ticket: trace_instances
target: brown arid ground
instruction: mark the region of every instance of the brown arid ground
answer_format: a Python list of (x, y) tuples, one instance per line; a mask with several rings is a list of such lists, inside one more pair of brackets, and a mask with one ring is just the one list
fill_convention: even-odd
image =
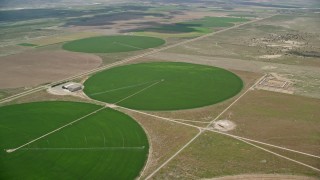
[(150, 179), (196, 179), (222, 177), (228, 175), (253, 174), (266, 174), (299, 175), (315, 177), (319, 177), (319, 172), (310, 169), (303, 166), (299, 165), (256, 148), (243, 142), (225, 136), (210, 132), (206, 132), (200, 136), (177, 156)]
[(237, 124), (237, 128), (229, 133), (249, 138), (276, 145), (316, 155), (320, 155), (320, 123), (319, 119), (320, 115), (320, 100), (299, 96), (277, 93), (261, 90), (255, 90), (250, 92), (245, 96), (236, 104), (222, 115), (222, 119), (226, 118), (233, 121)]
[(258, 180), (256, 179), (263, 180), (280, 180), (278, 179), (285, 180), (316, 180), (317, 178), (308, 177), (304, 176), (283, 175), (276, 174), (244, 174), (242, 175), (228, 176), (216, 178), (206, 179), (202, 179), (205, 180)]
[(101, 58), (97, 56), (88, 54), (77, 53), (62, 51), (44, 51), (42, 52), (31, 52), (8, 56), (0, 58), (0, 89), (5, 89), (21, 87), (30, 87), (50, 82), (61, 80), (76, 74), (90, 70), (97, 67), (101, 64)]
[(194, 136), (198, 133), (198, 129), (190, 127), (159, 119), (127, 111), (128, 110), (118, 109), (132, 117), (142, 125), (148, 136), (150, 147), (150, 151), (147, 163), (145, 168), (141, 175), (142, 179), (143, 179), (157, 168), (165, 161), (169, 158), (185, 144)]

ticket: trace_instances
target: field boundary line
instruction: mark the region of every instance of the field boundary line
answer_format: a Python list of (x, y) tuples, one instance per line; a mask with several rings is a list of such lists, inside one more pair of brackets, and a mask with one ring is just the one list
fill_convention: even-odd
[(222, 29), (222, 30), (203, 35), (195, 38), (190, 39), (160, 48), (151, 50), (151, 51), (143, 53), (144, 54), (137, 55), (123, 59), (123, 60), (119, 61), (96, 68), (76, 75), (53, 82), (47, 85), (39, 86), (34, 88), (14, 95), (4, 98), (0, 100), (0, 104), (3, 103), (11, 101), (16, 99), (33, 93), (38, 92), (56, 84), (61, 83), (66, 81), (70, 81), (81, 77), (99, 72), (115, 66), (123, 64), (127, 62), (151, 55), (165, 50), (185, 44), (203, 39), (229, 30), (235, 29), (242, 26), (253, 23), (265, 20), (266, 19), (276, 16), (277, 14), (271, 16), (259, 19), (257, 19), (247, 22), (236, 25), (229, 28)]
[(164, 81), (164, 79), (161, 80), (150, 85), (132, 94), (120, 100), (113, 104), (117, 104), (121, 102), (134, 96), (152, 87)]
[(10, 149), (6, 149), (7, 154), (8, 153), (11, 153), (24, 147), (32, 143), (41, 139), (65, 128), (66, 127), (71, 125), (83, 119), (104, 109), (108, 107), (106, 106), (103, 107), (98, 109), (92, 112), (77, 119), (58, 128), (54, 130), (50, 131), (50, 132), (43, 135), (24, 144), (16, 148)]
[(102, 94), (110, 92), (113, 92), (119, 90), (127, 89), (129, 88), (141, 86), (146, 84), (154, 82), (159, 82), (157, 81), (149, 81), (147, 82), (141, 83), (133, 85), (123, 87), (119, 88), (117, 88), (105, 91), (98, 92), (90, 94), (89, 95), (89, 96), (93, 96)]

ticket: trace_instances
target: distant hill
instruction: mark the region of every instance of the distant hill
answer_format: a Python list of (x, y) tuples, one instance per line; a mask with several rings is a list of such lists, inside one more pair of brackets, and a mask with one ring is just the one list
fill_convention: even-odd
[(40, 8), (61, 7), (91, 5), (114, 3), (121, 3), (125, 2), (132, 3), (150, 2), (153, 3), (164, 3), (173, 4), (171, 3), (180, 4), (201, 3), (210, 6), (222, 6), (226, 5), (230, 6), (234, 5), (266, 7), (273, 8), (320, 8), (320, 0), (298, 0), (290, 1), (268, 0), (0, 0), (0, 8), (3, 9), (29, 8)]
[(126, 1), (129, 1), (127, 0), (0, 0), (0, 8), (3, 9), (25, 8), (36, 8), (55, 7), (64, 6), (83, 5), (92, 5), (102, 3), (118, 3)]

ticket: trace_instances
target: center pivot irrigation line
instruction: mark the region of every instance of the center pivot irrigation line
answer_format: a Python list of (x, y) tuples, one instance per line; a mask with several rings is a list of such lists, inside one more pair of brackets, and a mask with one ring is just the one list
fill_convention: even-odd
[(75, 120), (54, 130), (37, 138), (30, 141), (18, 147), (13, 149), (9, 149), (5, 150), (7, 153), (11, 153), (24, 147), (34, 142), (39, 140), (52, 134), (58, 131), (59, 131), (64, 128), (74, 124), (75, 123), (83, 119), (104, 109), (108, 107), (106, 106), (103, 107), (90, 113)]
[(116, 91), (120, 90), (127, 89), (140, 86), (151, 83), (160, 81), (158, 80), (156, 81), (152, 81), (136, 84), (127, 86), (118, 88), (105, 91), (94, 93), (90, 94), (90, 96), (93, 96), (107, 93)]
[(138, 47), (126, 44), (118, 42), (113, 42), (114, 44), (118, 44), (123, 46), (130, 47), (135, 49), (142, 50), (143, 48)]
[(164, 79), (161, 80), (150, 85), (138, 91), (137, 92), (130, 95), (120, 100), (113, 104), (117, 104), (121, 102), (134, 96), (152, 87), (153, 86), (158, 85), (156, 84), (160, 84), (159, 83), (164, 81)]
[(86, 150), (90, 151), (109, 150), (141, 150), (145, 149), (145, 146), (140, 146), (142, 147), (96, 147), (80, 148), (22, 148), (19, 150), (32, 151), (44, 151), (48, 150), (53, 151), (60, 151), (58, 150), (65, 151), (65, 150), (72, 151), (77, 151)]
[(260, 19), (258, 19), (244, 23), (236, 25), (232, 27), (220, 30), (220, 31), (213, 32), (202, 36), (187, 40), (174, 44), (163, 47), (162, 48), (154, 49), (148, 52), (139, 55), (133, 56), (117, 62), (102, 66), (83, 73), (78, 74), (49, 84), (37, 87), (9, 97), (1, 99), (0, 103), (3, 103), (14, 100), (21, 97), (43, 90), (52, 86), (56, 84), (61, 83), (66, 81), (70, 81), (81, 77), (99, 72), (109, 68), (129, 62), (134, 60), (154, 54), (172, 48), (185, 44), (200, 40), (229, 30), (235, 29), (242, 26), (249, 24), (267, 19), (277, 15), (272, 15), (272, 16)]

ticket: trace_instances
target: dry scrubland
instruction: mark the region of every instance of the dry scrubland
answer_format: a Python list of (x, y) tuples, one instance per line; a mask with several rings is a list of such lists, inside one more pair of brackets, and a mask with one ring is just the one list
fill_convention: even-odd
[(263, 174), (267, 173), (274, 174), (303, 174), (319, 176), (319, 174), (309, 169), (293, 163), (260, 150), (256, 148), (234, 139), (210, 132), (206, 132), (197, 139), (177, 157), (155, 175), (153, 179), (195, 179), (216, 177), (228, 175), (247, 174)]
[(319, 120), (320, 114), (319, 110), (320, 108), (320, 100), (298, 96), (289, 95), (260, 90), (254, 90), (256, 91), (251, 91), (234, 106), (223, 115), (222, 118), (227, 118), (233, 121), (237, 124), (237, 129), (232, 132), (232, 134), (255, 139), (268, 143), (277, 145), (313, 154), (319, 155), (320, 141), (319, 132), (320, 134), (320, 124)]

